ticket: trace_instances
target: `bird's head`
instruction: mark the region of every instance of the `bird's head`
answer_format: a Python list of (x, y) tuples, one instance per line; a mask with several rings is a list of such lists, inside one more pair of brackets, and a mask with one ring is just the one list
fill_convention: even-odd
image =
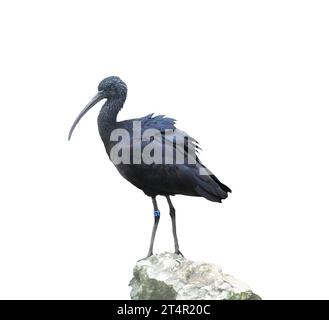
[(87, 105), (80, 113), (74, 122), (70, 130), (68, 137), (69, 141), (76, 126), (83, 116), (95, 105), (100, 101), (104, 99), (111, 100), (120, 100), (123, 102), (125, 101), (127, 93), (127, 87), (125, 83), (118, 77), (114, 76), (111, 76), (104, 79), (99, 83), (98, 88), (98, 92)]
[(103, 79), (99, 84), (98, 87), (98, 91), (100, 95), (104, 98), (111, 99), (125, 99), (127, 94), (127, 86), (119, 77), (113, 76)]

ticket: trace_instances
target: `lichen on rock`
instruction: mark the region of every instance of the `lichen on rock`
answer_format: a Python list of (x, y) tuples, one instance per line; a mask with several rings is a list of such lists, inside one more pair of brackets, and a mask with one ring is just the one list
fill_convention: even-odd
[(223, 273), (220, 267), (210, 263), (200, 262), (195, 262), (173, 253), (167, 252), (155, 255), (137, 262), (134, 268), (133, 277), (129, 284), (132, 288), (131, 293), (131, 299), (138, 300), (180, 300), (184, 299), (191, 300), (204, 300), (208, 299), (215, 300), (260, 300), (259, 296), (253, 293), (247, 285), (231, 276)]

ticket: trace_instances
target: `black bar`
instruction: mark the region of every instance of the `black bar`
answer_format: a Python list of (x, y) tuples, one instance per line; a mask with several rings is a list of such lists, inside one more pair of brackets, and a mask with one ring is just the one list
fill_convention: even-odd
[(184, 300), (179, 301), (137, 300), (47, 300), (14, 301), (9, 300), (0, 302), (2, 314), (7, 311), (11, 317), (15, 317), (20, 316), (46, 319), (50, 316), (59, 320), (63, 318), (75, 318), (80, 317), (94, 319), (105, 319), (109, 320), (124, 319), (206, 319), (235, 319), (234, 317), (238, 316), (242, 319), (258, 317), (264, 319), (274, 317), (278, 319), (289, 317), (295, 318), (300, 313), (307, 319), (315, 319), (316, 313), (326, 315), (327, 305), (327, 301), (266, 301), (262, 300), (246, 301), (234, 301), (202, 300), (198, 301)]

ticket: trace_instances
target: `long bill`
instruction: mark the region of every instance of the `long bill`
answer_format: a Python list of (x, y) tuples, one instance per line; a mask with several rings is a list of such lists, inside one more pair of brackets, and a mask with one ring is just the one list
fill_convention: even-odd
[(69, 141), (71, 137), (75, 128), (83, 116), (96, 104), (101, 100), (105, 98), (104, 94), (103, 92), (99, 92), (97, 95), (92, 98), (92, 99), (87, 105), (80, 113), (73, 123), (68, 135), (68, 139)]

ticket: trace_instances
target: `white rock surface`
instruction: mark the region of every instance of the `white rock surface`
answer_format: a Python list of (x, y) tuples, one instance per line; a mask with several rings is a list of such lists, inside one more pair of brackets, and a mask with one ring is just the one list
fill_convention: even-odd
[(192, 261), (173, 253), (166, 252), (160, 254), (154, 255), (144, 260), (139, 261), (134, 268), (134, 276), (129, 285), (132, 287), (131, 294), (131, 299), (142, 299), (149, 300), (153, 299), (164, 300), (179, 300), (183, 299), (194, 300), (201, 300), (210, 299), (219, 300), (234, 299), (243, 300), (248, 299), (252, 300), (261, 298), (253, 293), (247, 285), (237, 280), (231, 276), (223, 273), (220, 267), (210, 263)]

